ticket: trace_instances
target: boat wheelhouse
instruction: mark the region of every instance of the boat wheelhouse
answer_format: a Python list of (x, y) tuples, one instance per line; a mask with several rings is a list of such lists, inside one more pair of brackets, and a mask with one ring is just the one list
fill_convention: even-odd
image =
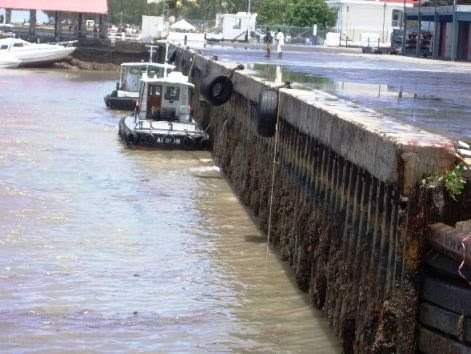
[(120, 73), (120, 80), (116, 85), (116, 89), (110, 94), (105, 96), (104, 98), (106, 106), (111, 109), (128, 110), (133, 111), (139, 96), (140, 81), (144, 74), (150, 78), (161, 78), (174, 69), (173, 65), (149, 62), (128, 62), (121, 64)]

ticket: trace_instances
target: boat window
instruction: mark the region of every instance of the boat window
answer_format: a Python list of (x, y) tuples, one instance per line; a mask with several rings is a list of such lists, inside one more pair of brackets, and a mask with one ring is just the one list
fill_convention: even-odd
[(12, 46), (17, 47), (23, 47), (23, 43), (14, 43), (14, 45)]
[(4, 50), (8, 49), (8, 45), (1, 45), (0, 48), (0, 50)]
[(170, 101), (170, 100), (174, 101), (179, 99), (180, 92), (180, 88), (179, 87), (171, 86), (167, 86), (165, 95), (165, 99)]
[(151, 69), (148, 72), (148, 76), (151, 78), (155, 77), (159, 77), (158, 73), (155, 71), (157, 70)]
[(151, 96), (160, 96), (161, 94), (161, 86), (159, 85), (149, 85), (148, 91), (148, 95)]
[(136, 75), (134, 74), (138, 74), (140, 73), (139, 68), (131, 68), (130, 71), (130, 73)]

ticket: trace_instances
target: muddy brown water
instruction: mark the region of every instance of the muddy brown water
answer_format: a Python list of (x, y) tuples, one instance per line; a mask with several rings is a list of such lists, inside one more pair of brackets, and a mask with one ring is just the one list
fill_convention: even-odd
[(0, 353), (127, 352), (275, 352), (338, 353), (342, 349), (321, 314), (312, 309), (305, 294), (299, 293), (286, 266), (271, 249), (265, 259), (265, 240), (213, 163), (209, 152), (190, 152), (129, 149), (119, 141), (117, 133), (118, 120), (124, 113), (107, 111), (102, 97), (114, 88), (117, 74), (50, 70), (0, 70), (0, 260)]

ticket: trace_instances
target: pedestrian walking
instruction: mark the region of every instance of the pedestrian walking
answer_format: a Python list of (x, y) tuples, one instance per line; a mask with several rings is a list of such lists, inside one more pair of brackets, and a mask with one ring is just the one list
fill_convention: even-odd
[(277, 54), (278, 54), (278, 58), (282, 59), (282, 45), (284, 45), (284, 43), (285, 37), (283, 32), (279, 29), (278, 28), (276, 35), (275, 35)]
[(269, 28), (268, 26), (266, 29), (266, 33), (264, 38), (264, 42), (266, 46), (266, 53), (265, 57), (269, 58), (271, 56), (271, 52), (273, 41), (273, 37)]

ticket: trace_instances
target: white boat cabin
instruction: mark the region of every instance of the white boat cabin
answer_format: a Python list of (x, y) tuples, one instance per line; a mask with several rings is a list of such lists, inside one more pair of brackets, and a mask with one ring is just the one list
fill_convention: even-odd
[(131, 92), (135, 93), (134, 96), (138, 97), (140, 85), (140, 81), (145, 73), (149, 78), (161, 78), (165, 76), (165, 70), (168, 73), (174, 69), (174, 65), (146, 62), (133, 62), (131, 63), (125, 63), (121, 64), (120, 79), (118, 90), (118, 96), (128, 96)]
[(162, 78), (150, 77), (144, 75), (141, 81), (139, 100), (139, 120), (173, 121), (185, 123), (191, 122), (191, 111), (190, 107), (191, 89), (195, 87), (192, 83), (188, 82), (188, 77), (179, 72), (170, 72), (167, 76)]

